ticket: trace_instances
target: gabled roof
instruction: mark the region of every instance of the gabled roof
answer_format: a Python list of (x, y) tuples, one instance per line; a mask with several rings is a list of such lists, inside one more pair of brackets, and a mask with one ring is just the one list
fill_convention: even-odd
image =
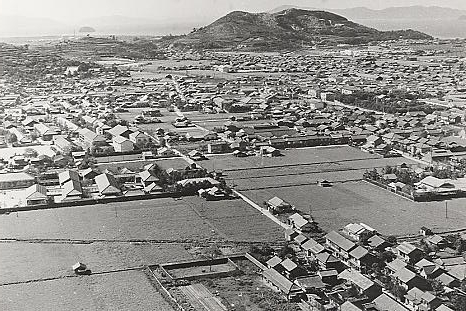
[(400, 311), (410, 311), (400, 303), (386, 294), (381, 294), (381, 295), (374, 299), (373, 302), (376, 306), (378, 308), (381, 310)]
[(343, 311), (362, 311), (362, 309), (361, 309), (352, 303), (348, 301), (346, 301), (340, 306), (340, 310)]
[(47, 190), (45, 186), (37, 184), (34, 184), (26, 189), (25, 192), (25, 196), (27, 200), (42, 200), (47, 199)]
[(363, 290), (363, 291), (368, 289), (374, 285), (375, 283), (368, 278), (363, 275), (359, 272), (354, 270), (348, 269), (347, 269), (343, 271), (337, 276), (341, 279), (344, 279), (350, 282), (355, 285), (359, 288)]
[(401, 244), (397, 246), (397, 250), (401, 251), (400, 252), (408, 255), (413, 253), (417, 251), (421, 251), (421, 250), (412, 244), (408, 242), (402, 242)]
[(289, 294), (292, 290), (294, 286), (297, 290), (298, 289), (297, 285), (296, 285), (278, 272), (272, 268), (266, 270), (264, 270), (262, 274), (266, 278), (281, 290), (280, 291), (284, 292), (282, 293)]
[(295, 263), (290, 259), (288, 258), (284, 260), (279, 264), (287, 271), (292, 271), (298, 267), (296, 263)]
[(266, 265), (273, 268), (274, 267), (281, 263), (282, 261), (281, 257), (275, 256), (273, 257), (266, 262)]
[(342, 249), (346, 251), (349, 251), (357, 245), (341, 235), (335, 231), (331, 231), (324, 237), (328, 240), (335, 244)]
[(115, 179), (114, 176), (106, 173), (104, 173), (95, 177), (95, 181), (99, 190), (100, 195), (110, 194), (114, 194), (119, 193), (121, 192), (119, 188), (118, 184)]
[(77, 196), (82, 195), (82, 188), (81, 183), (77, 180), (75, 180), (71, 179), (64, 183), (62, 191), (62, 195), (63, 197), (72, 196)]
[(59, 183), (62, 184), (70, 180), (74, 180), (79, 181), (79, 174), (77, 171), (73, 170), (66, 170), (64, 171), (59, 173), (58, 175)]
[(369, 251), (365, 248), (361, 246), (357, 246), (357, 247), (353, 249), (350, 253), (350, 256), (356, 259), (360, 259), (364, 257), (369, 254)]
[(406, 283), (416, 278), (416, 273), (415, 273), (411, 271), (406, 268), (401, 268), (394, 273), (394, 276), (401, 281), (401, 282)]

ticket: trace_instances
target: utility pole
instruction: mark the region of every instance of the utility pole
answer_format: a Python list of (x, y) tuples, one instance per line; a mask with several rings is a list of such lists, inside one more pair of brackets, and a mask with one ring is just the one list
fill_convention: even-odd
[(445, 218), (448, 219), (447, 206), (448, 208), (448, 201), (445, 201)]

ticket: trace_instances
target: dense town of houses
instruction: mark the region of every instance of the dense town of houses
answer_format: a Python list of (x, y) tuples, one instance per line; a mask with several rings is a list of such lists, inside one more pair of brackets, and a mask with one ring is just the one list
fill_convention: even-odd
[[(441, 163), (455, 168), (462, 165), (466, 150), (466, 130), (461, 126), (465, 115), (463, 105), (466, 101), (463, 59), (442, 56), (442, 51), (415, 51), (402, 46), (393, 50), (383, 45), (357, 50), (329, 51), (318, 56), (281, 54), (276, 56), (210, 53), (210, 66), (186, 68), (182, 66), (170, 68), (174, 72), (192, 69), (208, 69), (237, 72), (269, 72), (275, 75), (247, 75), (227, 80), (208, 76), (185, 77), (168, 75), (162, 79), (133, 79), (124, 71), (95, 64), (72, 66), (57, 57), (56, 53), (48, 56), (27, 48), (7, 46), (1, 51), (7, 61), (16, 64), (18, 59), (28, 58), (38, 64), (40, 70), (48, 73), (31, 83), (27, 75), (12, 84), (7, 75), (4, 83), (6, 87), (0, 99), (3, 113), (3, 128), (0, 137), (0, 147), (17, 146), (51, 145), (54, 156), (39, 154), (16, 154), (2, 160), (3, 170), (13, 172), (45, 164), (64, 169), (88, 169), (88, 162), (148, 159), (175, 155), (170, 147), (184, 141), (201, 143), (187, 154), (194, 162), (205, 158), (205, 154), (233, 152), (235, 156), (280, 156), (280, 149), (327, 145), (348, 144), (385, 157), (404, 155), (420, 159), (427, 164)], [(138, 128), (138, 124), (160, 122), (161, 109), (184, 111), (200, 111), (207, 114), (229, 112), (238, 114), (212, 130), (201, 129), (185, 117), (177, 118), (173, 124), (174, 128), (186, 128), (186, 132), (165, 130), (154, 125), (154, 130), (149, 133)], [(463, 191), (463, 182), (436, 181), (424, 171), (419, 173), (419, 179), (429, 176), (428, 183), (421, 183), (418, 189), (425, 191), (442, 189), (441, 184), (455, 185), (455, 192)], [(146, 111), (129, 123), (117, 118), (115, 114), (135, 107), (147, 107)], [(352, 107), (361, 102), (371, 102), (374, 106), (358, 109)], [(404, 188), (400, 180), (390, 180), (394, 187)]]
[[(194, 164), (215, 153), (232, 153), (237, 157), (260, 156), (276, 157), (281, 155), (280, 149), (303, 147), (348, 144), (385, 157), (403, 156), (418, 159), (424, 166), (417, 168), (407, 167), (368, 173), (370, 178), (382, 182), (397, 191), (409, 186), (411, 192), (453, 195), (466, 191), (464, 176), (466, 149), (466, 130), (462, 125), (465, 120), (466, 87), (464, 59), (442, 56), (441, 51), (415, 51), (402, 46), (393, 49), (383, 45), (357, 50), (329, 51), (320, 55), (270, 55), (209, 53), (210, 65), (166, 67), (159, 70), (174, 72), (162, 78), (132, 79), (126, 70), (94, 64), (66, 62), (55, 54), (42, 54), (35, 50), (4, 45), (0, 51), (7, 64), (20, 66), (26, 60), (37, 64), (22, 72), (10, 72), (1, 80), (0, 109), (3, 118), (0, 136), (0, 150), (23, 150), (0, 159), (0, 191), (23, 189), (24, 205), (43, 205), (96, 199), (154, 195), (166, 192), (193, 194), (212, 200), (228, 198), (228, 189), (219, 176)], [(398, 241), (381, 235), (374, 229), (362, 223), (349, 224), (339, 231), (331, 231), (322, 238), (312, 238), (317, 226), (310, 217), (294, 213), (294, 207), (275, 196), (265, 204), (272, 213), (290, 212), (286, 237), (294, 251), (267, 259), (262, 277), (291, 300), (302, 299), (316, 310), (368, 311), (403, 310), (452, 311), (455, 297), (465, 294), (466, 261), (461, 255), (465, 247), (462, 236), (441, 237), (422, 227), (422, 237), (414, 241)], [(228, 113), (229, 120), (209, 131), (181, 115), (187, 111), (195, 111), (207, 114)], [(189, 159), (185, 168), (163, 168), (157, 164), (160, 159), (180, 156), (178, 149), (194, 142), (197, 146), (184, 155)], [(193, 77), (182, 73), (189, 70), (213, 70), (219, 74), (228, 72), (252, 74), (225, 79), (210, 75)], [(185, 131), (165, 130), (156, 126), (165, 111), (180, 113), (171, 125)], [(129, 122), (118, 118), (117, 114), (132, 108), (145, 108), (144, 113)], [(460, 175), (444, 177), (436, 171), (455, 169)], [(136, 168), (125, 164), (141, 160), (149, 163)], [(119, 166), (101, 168), (95, 164), (119, 162)], [(154, 123), (152, 132), (141, 128), (143, 123)], [(36, 150), (38, 146), (46, 146), (51, 153), (46, 154)], [(60, 47), (67, 48), (80, 45), (68, 43)]]
[[(352, 223), (337, 231), (332, 231), (319, 238), (312, 237), (316, 227), (308, 217), (295, 213), (288, 217), (290, 228), (284, 233), (289, 244), (288, 249), (270, 257), (264, 264), (262, 275), (264, 280), (292, 301), (305, 301), (310, 310), (373, 311), (398, 310), (435, 310), (440, 311), (455, 310), (455, 297), (464, 295), (466, 262), (462, 254), (465, 248), (465, 237), (459, 235), (441, 236), (424, 227), (420, 229), (420, 237), (410, 241), (398, 241), (393, 237), (382, 236), (374, 229), (363, 223)], [(283, 205), (276, 196), (271, 202)]]

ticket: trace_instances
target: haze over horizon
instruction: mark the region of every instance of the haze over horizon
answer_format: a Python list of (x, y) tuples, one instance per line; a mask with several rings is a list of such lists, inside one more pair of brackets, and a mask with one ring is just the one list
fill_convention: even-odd
[(65, 23), (71, 23), (78, 22), (83, 19), (92, 18), (103, 16), (121, 15), (136, 18), (150, 19), (154, 21), (163, 21), (187, 19), (195, 20), (207, 17), (218, 17), (234, 10), (242, 10), (250, 12), (263, 12), (282, 5), (291, 5), (329, 9), (336, 9), (358, 7), (362, 6), (373, 9), (381, 9), (398, 6), (411, 6), (415, 5), (448, 7), (456, 9), (466, 9), (466, 2), (462, 0), (445, 0), (440, 3), (436, 0), (353, 0), (349, 1), (335, 0), (218, 0), (137, 0), (130, 1), (124, 0), (82, 0), (78, 1), (42, 0), (0, 0), (0, 14), (51, 19)]
[[(365, 7), (378, 10), (392, 7), (420, 5), (425, 6), (438, 6), (466, 10), (466, 0), (446, 0), (441, 2), (437, 0), (354, 0), (350, 1), (336, 0), (209, 0), (84, 0), (77, 1), (43, 0), (0, 0), (0, 30), (0, 37), (51, 35), (71, 34), (82, 26), (96, 27), (98, 32), (122, 34), (149, 34), (156, 35), (173, 33), (178, 34), (185, 33), (194, 27), (203, 26), (232, 11), (239, 10), (250, 12), (265, 12), (284, 5), (318, 8), (326, 10)], [(392, 25), (385, 25), (387, 29), (396, 27)], [(372, 27), (378, 27), (378, 24), (367, 24)]]

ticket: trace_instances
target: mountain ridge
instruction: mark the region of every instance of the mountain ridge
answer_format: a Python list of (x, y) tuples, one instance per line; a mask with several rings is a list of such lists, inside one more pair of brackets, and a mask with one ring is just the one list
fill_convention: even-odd
[(293, 46), (297, 44), (354, 44), (367, 43), (373, 41), (382, 41), (402, 38), (423, 39), (431, 39), (428, 35), (412, 30), (382, 32), (353, 22), (342, 16), (331, 12), (320, 10), (290, 9), (273, 13), (252, 13), (241, 11), (233, 11), (210, 24), (194, 31), (186, 36), (175, 41), (174, 45), (210, 48), (226, 48), (247, 46), (252, 47), (278, 49)]

